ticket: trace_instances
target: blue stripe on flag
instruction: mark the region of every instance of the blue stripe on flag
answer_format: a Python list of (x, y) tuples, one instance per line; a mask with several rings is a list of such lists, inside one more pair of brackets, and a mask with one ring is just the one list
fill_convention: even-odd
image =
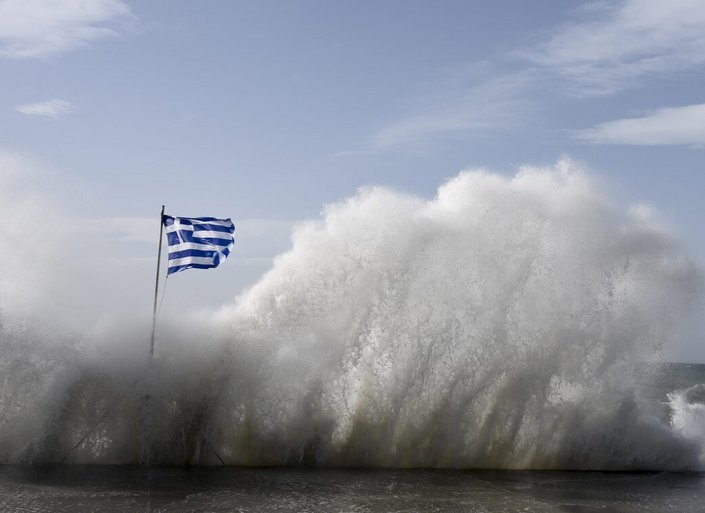
[(211, 258), (219, 252), (213, 250), (209, 251), (199, 250), (189, 249), (191, 250), (174, 251), (170, 251), (168, 255), (169, 260), (185, 258), (192, 257), (196, 257)]
[(194, 231), (215, 231), (227, 233), (231, 233), (231, 229), (227, 226), (212, 224), (202, 224), (194, 224)]
[(193, 264), (187, 264), (189, 265), (184, 265), (169, 267), (168, 274), (172, 274), (176, 272), (179, 272), (184, 270), (193, 268), (194, 269), (208, 269), (217, 267), (213, 265)]
[(188, 223), (197, 222), (206, 222), (211, 221), (226, 222), (231, 220), (229, 219), (221, 219), (213, 217), (197, 217), (187, 218), (183, 217), (185, 218), (178, 218), (183, 220)]
[(191, 237), (191, 242), (195, 243), (204, 244), (210, 244), (215, 246), (226, 247), (230, 244), (231, 239), (215, 238), (209, 238)]

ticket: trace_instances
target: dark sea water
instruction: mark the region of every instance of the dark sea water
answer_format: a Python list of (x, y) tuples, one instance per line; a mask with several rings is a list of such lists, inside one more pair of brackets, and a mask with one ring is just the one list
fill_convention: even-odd
[[(599, 512), (621, 513), (634, 512), (705, 512), (705, 472), (599, 472), (504, 470), (427, 470), (209, 467), (156, 467), (121, 465), (56, 465), (40, 466), (0, 465), (0, 512), (356, 512), (557, 512), (576, 513)], [(705, 365), (668, 364), (647, 367), (640, 373), (642, 393), (660, 407), (666, 423), (673, 414), (669, 405), (669, 393), (696, 388), (705, 381)]]
[(0, 473), (0, 511), (7, 512), (314, 512), (609, 512), (705, 512), (705, 473), (625, 473), (525, 471), (391, 470), (193, 468), (170, 468), (103, 466), (65, 466), (44, 468), (4, 467)]

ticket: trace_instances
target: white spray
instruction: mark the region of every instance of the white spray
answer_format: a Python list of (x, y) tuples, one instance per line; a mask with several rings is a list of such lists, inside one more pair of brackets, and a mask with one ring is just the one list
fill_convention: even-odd
[[(149, 385), (149, 411), (145, 413), (143, 369), (116, 354), (106, 358), (57, 356), (35, 340), (26, 352), (18, 334), (4, 335), (3, 348), (12, 352), (13, 366), (5, 365), (0, 426), (0, 457), (8, 462), (53, 460), (69, 452), (72, 462), (131, 463), (145, 457), (159, 463), (218, 463), (215, 455), (229, 464), (416, 467), (630, 469), (699, 469), (699, 443), (658, 418), (634, 389), (633, 370), (644, 361), (656, 361), (698, 296), (702, 276), (669, 235), (637, 210), (625, 211), (611, 204), (584, 173), (567, 160), (550, 169), (524, 168), (511, 178), (480, 171), (466, 171), (442, 186), (431, 202), (382, 188), (368, 188), (349, 200), (327, 207), (322, 220), (301, 225), (294, 232), (292, 249), (277, 258), (271, 271), (233, 304), (208, 317), (166, 322), (162, 338), (170, 340), (159, 353)], [(12, 369), (39, 374), (42, 364), (53, 370), (29, 382)], [(108, 335), (116, 341), (134, 337), (125, 330)], [(71, 449), (96, 422), (100, 425), (75, 448)]]

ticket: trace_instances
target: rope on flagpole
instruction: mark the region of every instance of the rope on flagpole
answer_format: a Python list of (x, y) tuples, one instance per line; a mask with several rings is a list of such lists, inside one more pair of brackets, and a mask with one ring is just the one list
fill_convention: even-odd
[(168, 274), (167, 277), (165, 277), (161, 295), (161, 299), (160, 299), (158, 308), (156, 313), (156, 317), (158, 318), (162, 307), (165, 296), (165, 292), (168, 281)]

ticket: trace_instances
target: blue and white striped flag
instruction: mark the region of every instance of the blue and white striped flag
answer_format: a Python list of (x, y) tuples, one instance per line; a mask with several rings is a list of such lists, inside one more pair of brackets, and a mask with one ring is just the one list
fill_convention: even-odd
[(229, 254), (234, 243), (233, 235), (235, 228), (231, 219), (219, 219), (211, 217), (190, 218), (186, 217), (175, 217), (164, 215), (162, 219), (166, 230), (168, 246), (168, 275), (191, 268), (204, 269), (217, 267), (221, 261), (225, 260)]

